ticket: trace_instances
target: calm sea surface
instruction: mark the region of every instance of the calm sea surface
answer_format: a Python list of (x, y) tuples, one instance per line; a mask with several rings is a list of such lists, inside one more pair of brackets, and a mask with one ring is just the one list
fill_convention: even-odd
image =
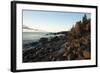
[[(23, 32), (23, 43), (35, 42), (39, 40), (41, 38), (45, 38), (54, 37), (56, 35), (51, 35), (47, 32)], [(47, 35), (48, 34), (50, 35)]]

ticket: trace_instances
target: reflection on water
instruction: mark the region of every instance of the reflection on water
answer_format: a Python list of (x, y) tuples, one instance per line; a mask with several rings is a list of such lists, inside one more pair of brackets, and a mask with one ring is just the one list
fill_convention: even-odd
[[(50, 38), (54, 37), (55, 35), (51, 34), (49, 33), (51, 32), (23, 32), (23, 42), (24, 44), (27, 43), (35, 42), (39, 40), (41, 38)], [(62, 35), (60, 34), (58, 35), (56, 35), (57, 36)]]

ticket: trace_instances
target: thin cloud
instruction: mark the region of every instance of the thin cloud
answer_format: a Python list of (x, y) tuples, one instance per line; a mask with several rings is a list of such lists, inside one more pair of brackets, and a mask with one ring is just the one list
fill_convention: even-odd
[(21, 28), (25, 29), (32, 30), (34, 29), (27, 26), (23, 25), (24, 26)]
[(31, 30), (39, 31), (43, 31), (45, 30), (34, 29), (29, 27), (25, 25), (24, 24), (22, 28), (24, 29)]

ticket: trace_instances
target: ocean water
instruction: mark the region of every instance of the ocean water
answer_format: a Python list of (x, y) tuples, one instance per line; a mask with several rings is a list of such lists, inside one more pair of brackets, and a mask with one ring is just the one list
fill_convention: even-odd
[(50, 33), (48, 32), (23, 32), (23, 37), (22, 35), (23, 39), (23, 43), (27, 43), (34, 42), (38, 41), (40, 38), (45, 38), (54, 37), (56, 35), (46, 35)]

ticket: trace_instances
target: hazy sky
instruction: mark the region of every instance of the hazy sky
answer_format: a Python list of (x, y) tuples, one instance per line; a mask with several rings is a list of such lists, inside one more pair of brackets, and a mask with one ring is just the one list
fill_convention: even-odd
[[(73, 25), (74, 24), (78, 21), (83, 19), (81, 18), (83, 17), (85, 13), (81, 13), (69, 12), (57, 12), (43, 11), (34, 11), (30, 10), (32, 11), (28, 10), (23, 10), (23, 25), (28, 28), (31, 28), (32, 30), (32, 28), (37, 30), (37, 29), (50, 32), (54, 32), (65, 31), (69, 30)], [(90, 18), (90, 14), (88, 13), (86, 13), (87, 17)], [(27, 31), (30, 29), (25, 30)]]

